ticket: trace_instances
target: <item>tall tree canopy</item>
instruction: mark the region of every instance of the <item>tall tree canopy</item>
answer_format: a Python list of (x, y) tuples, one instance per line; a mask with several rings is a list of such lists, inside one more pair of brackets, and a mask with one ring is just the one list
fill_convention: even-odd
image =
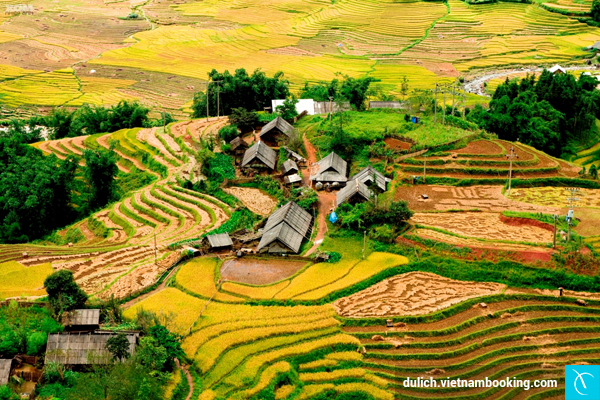
[[(264, 107), (271, 107), (271, 100), (278, 99), (286, 99), (289, 95), (289, 82), (285, 80), (283, 72), (276, 72), (271, 78), (258, 69), (250, 75), (242, 68), (236, 70), (232, 76), (226, 69), (222, 74), (214, 69), (208, 74), (210, 81), (215, 82), (209, 84), (209, 92), (208, 99), (210, 116), (216, 116), (218, 106), (222, 115), (229, 115), (234, 108), (242, 108), (253, 111), (262, 111)], [(206, 116), (207, 104), (206, 92), (197, 92), (194, 97), (192, 108), (194, 112), (193, 116), (197, 118)]]
[(517, 140), (556, 156), (572, 152), (568, 143), (586, 138), (593, 128), (595, 119), (600, 117), (600, 92), (596, 88), (597, 82), (595, 78), (583, 74), (577, 79), (571, 74), (553, 74), (545, 70), (536, 82), (536, 77), (532, 75), (520, 80), (507, 80), (496, 89), (488, 112), (479, 106), (469, 114), (468, 119), (479, 124), (483, 128), (498, 134), (499, 138), (513, 141)]
[(64, 160), (60, 160), (53, 155), (47, 157), (43, 155), (41, 151), (32, 147), (25, 143), (27, 138), (18, 134), (0, 137), (0, 242), (7, 243), (25, 242), (42, 236), (50, 232), (54, 229), (65, 225), (65, 221), (71, 222), (76, 214), (71, 203), (71, 191), (74, 183), (77, 161), (73, 156), (69, 156)]
[(347, 76), (343, 76), (343, 80), (334, 79), (330, 82), (321, 82), (309, 86), (307, 82), (301, 92), (300, 98), (307, 99), (312, 99), (316, 101), (329, 101), (329, 97), (332, 97), (334, 101), (348, 101), (356, 110), (364, 110), (366, 107), (366, 101), (369, 91), (370, 83), (379, 81), (373, 77), (358, 78), (354, 78)]
[(107, 204), (117, 199), (118, 195), (117, 185), (115, 179), (118, 173), (118, 168), (116, 164), (116, 155), (112, 147), (108, 150), (85, 150), (83, 154), (86, 164), (84, 170), (85, 177), (91, 188), (91, 195), (89, 203), (92, 210), (103, 207)]

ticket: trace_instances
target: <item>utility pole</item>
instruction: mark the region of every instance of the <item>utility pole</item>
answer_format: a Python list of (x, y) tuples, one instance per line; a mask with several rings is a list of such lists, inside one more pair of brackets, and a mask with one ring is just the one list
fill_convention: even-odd
[(443, 123), (441, 124), (445, 125), (445, 120), (446, 102), (446, 96), (447, 84), (444, 84), (443, 95), (443, 102), (442, 106), (443, 112)]
[(553, 233), (554, 231), (553, 240), (553, 248), (556, 248), (556, 233), (557, 223), (558, 215), (554, 214), (553, 216), (554, 220), (554, 228)]
[(207, 82), (206, 99), (206, 104), (207, 108), (206, 112), (207, 114), (207, 123), (209, 120), (209, 93), (210, 81)]
[(510, 196), (511, 187), (512, 173), (512, 168), (513, 158), (518, 158), (518, 156), (515, 152), (513, 147), (511, 147), (510, 152), (511, 153), (506, 156), (510, 161), (509, 173), (508, 178), (508, 189), (507, 196)]
[(365, 256), (366, 240), (366, 229), (364, 232), (364, 238), (362, 254), (362, 258), (364, 261)]
[(567, 197), (568, 204), (569, 210), (567, 215), (568, 223), (568, 231), (567, 242), (570, 241), (572, 222), (574, 215), (574, 208), (577, 207), (575, 203), (581, 200), (574, 196), (580, 192), (580, 188), (571, 187), (565, 189), (570, 193), (570, 197)]
[(434, 97), (434, 125), (437, 124), (437, 96), (438, 88), (438, 84), (437, 82), (435, 86)]
[(465, 120), (465, 116), (466, 102), (466, 97), (464, 93), (462, 95), (462, 107), (463, 105), (462, 114), (462, 119)]
[(155, 265), (157, 265), (158, 267), (157, 260), (157, 251), (156, 236), (156, 232), (154, 232), (154, 237), (155, 253)]
[(329, 120), (331, 124), (333, 110), (332, 108), (332, 104), (333, 96), (329, 96), (329, 103), (330, 107), (329, 112)]
[(454, 116), (455, 108), (455, 82), (452, 86), (452, 116)]

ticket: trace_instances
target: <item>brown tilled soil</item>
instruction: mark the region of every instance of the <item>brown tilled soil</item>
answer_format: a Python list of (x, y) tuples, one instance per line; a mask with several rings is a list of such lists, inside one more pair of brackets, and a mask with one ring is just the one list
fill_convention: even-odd
[(505, 288), (503, 284), (456, 281), (430, 273), (422, 272), (409, 272), (385, 280), (373, 286), (347, 297), (337, 300), (333, 305), (339, 315), (346, 317), (357, 318), (402, 315), (416, 315), (432, 313), (471, 298), (500, 293)]
[(491, 155), (496, 155), (501, 154), (502, 148), (497, 144), (493, 142), (486, 140), (477, 140), (468, 143), (466, 147), (456, 150), (451, 151), (452, 153), (463, 154), (468, 154)]
[[(506, 210), (537, 213), (539, 212), (552, 214), (558, 212), (558, 208), (547, 207), (515, 201), (506, 198), (502, 193), (502, 186), (494, 186), (488, 185), (464, 187), (441, 186), (435, 185), (419, 185), (421, 186), (401, 187), (396, 188), (395, 196), (395, 200), (404, 200), (408, 201), (410, 209), (416, 211), (435, 211), (456, 210), (460, 209), (465, 210), (471, 210), (476, 209), (481, 211), (502, 212)], [(422, 193), (428, 195), (429, 199), (425, 200), (421, 198)]]
[(263, 285), (273, 283), (289, 277), (293, 275), (305, 266), (307, 262), (299, 261), (291, 261), (269, 260), (243, 258), (239, 259), (229, 260), (223, 263), (221, 267), (221, 274), (222, 278), (227, 280), (255, 285)]
[(493, 240), (506, 240), (516, 242), (547, 243), (552, 242), (552, 232), (540, 227), (535, 224), (525, 225), (524, 220), (521, 220), (521, 225), (510, 225), (503, 222), (498, 213), (478, 212), (463, 212), (459, 213), (415, 213), (410, 220), (410, 223), (439, 228), (462, 236)]
[(390, 148), (396, 150), (396, 149), (401, 150), (409, 150), (412, 145), (411, 143), (405, 142), (394, 138), (388, 137), (390, 138), (385, 138), (384, 141)]
[(229, 187), (222, 190), (236, 197), (249, 209), (253, 212), (262, 216), (267, 216), (274, 210), (277, 205), (277, 201), (260, 190), (256, 188), (234, 187)]

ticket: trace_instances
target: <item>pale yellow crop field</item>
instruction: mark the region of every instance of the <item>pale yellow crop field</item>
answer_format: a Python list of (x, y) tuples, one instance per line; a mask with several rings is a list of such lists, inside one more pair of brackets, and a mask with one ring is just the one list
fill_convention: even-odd
[(5, 298), (23, 296), (42, 296), (47, 294), (43, 288), (45, 278), (53, 272), (52, 266), (49, 263), (27, 267), (17, 262), (10, 262), (0, 263), (0, 298)]

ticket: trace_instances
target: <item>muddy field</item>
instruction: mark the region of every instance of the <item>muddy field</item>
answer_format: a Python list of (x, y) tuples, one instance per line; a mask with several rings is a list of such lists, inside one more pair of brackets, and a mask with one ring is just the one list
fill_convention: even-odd
[(465, 147), (457, 150), (450, 151), (459, 155), (469, 154), (472, 155), (489, 155), (491, 156), (496, 155), (500, 155), (502, 152), (502, 148), (497, 144), (493, 142), (486, 140), (478, 140), (467, 143), (469, 144)]
[(277, 201), (260, 190), (255, 188), (235, 187), (228, 187), (223, 190), (239, 199), (245, 206), (253, 212), (262, 216), (267, 216), (274, 210), (277, 205)]
[(411, 223), (431, 227), (440, 228), (449, 232), (463, 236), (492, 240), (504, 240), (516, 242), (547, 243), (552, 242), (552, 231), (540, 226), (528, 225), (521, 221), (518, 223), (503, 219), (501, 214), (484, 212), (462, 212), (460, 213), (415, 213), (410, 220)]
[[(409, 202), (409, 209), (416, 211), (441, 211), (457, 209), (469, 210), (476, 209), (481, 211), (500, 212), (509, 210), (511, 211), (553, 213), (559, 212), (557, 208), (522, 202), (517, 200), (511, 193), (511, 199), (507, 199), (502, 193), (502, 186), (494, 186), (488, 185), (464, 187), (460, 187), (429, 185), (421, 185), (423, 186), (403, 187), (397, 187), (395, 195), (395, 200), (405, 200)], [(428, 195), (429, 199), (425, 200), (420, 197), (424, 194)]]
[(268, 260), (243, 258), (241, 259), (229, 260), (223, 263), (220, 270), (222, 278), (231, 281), (256, 285), (263, 285), (276, 282), (291, 276), (304, 267), (308, 263), (301, 261), (292, 261)]
[(412, 145), (411, 143), (406, 142), (393, 138), (385, 138), (384, 141), (389, 147), (395, 150), (409, 150)]
[(451, 280), (432, 273), (422, 272), (411, 272), (389, 278), (371, 287), (347, 297), (337, 300), (333, 305), (340, 316), (357, 318), (391, 316), (428, 314), (445, 308), (471, 298), (501, 293), (505, 289), (505, 285), (494, 283), (482, 283)]

